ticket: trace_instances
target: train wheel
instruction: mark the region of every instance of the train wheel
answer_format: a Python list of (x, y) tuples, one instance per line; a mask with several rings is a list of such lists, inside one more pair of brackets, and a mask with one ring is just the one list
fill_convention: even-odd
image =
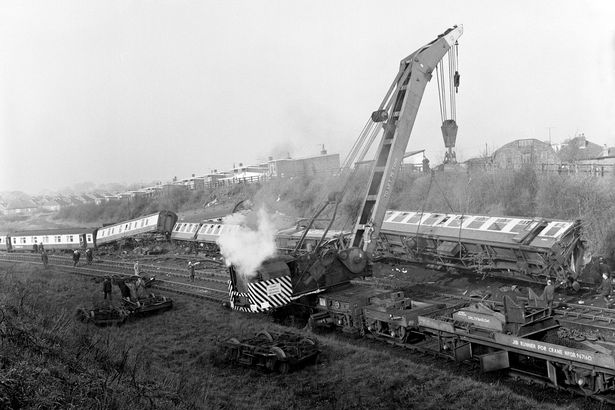
[(300, 343), (306, 345), (314, 346), (315, 344), (314, 340), (313, 340), (309, 338), (303, 338)]
[(265, 339), (270, 342), (273, 342), (273, 338), (269, 332), (265, 331), (260, 331), (257, 336), (257, 337), (261, 337), (261, 338)]

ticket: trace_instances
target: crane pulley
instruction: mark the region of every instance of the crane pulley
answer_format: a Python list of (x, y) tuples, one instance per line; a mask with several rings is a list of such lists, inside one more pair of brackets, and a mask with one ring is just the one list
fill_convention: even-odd
[(456, 97), (460, 82), (460, 75), (458, 69), (458, 42), (456, 41), (453, 48), (451, 47), (441, 61), (437, 64), (436, 69), (438, 88), (438, 94), (442, 124), (441, 129), (446, 149), (444, 160), (444, 164), (456, 164), (456, 158), (455, 147), (458, 128), (456, 121)]

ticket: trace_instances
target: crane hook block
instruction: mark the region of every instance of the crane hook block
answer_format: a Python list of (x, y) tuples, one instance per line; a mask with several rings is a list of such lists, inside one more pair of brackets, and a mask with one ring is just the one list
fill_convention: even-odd
[(446, 148), (454, 148), (455, 146), (458, 127), (455, 120), (449, 119), (444, 121), (441, 127), (444, 143)]
[(371, 117), (372, 121), (377, 123), (382, 122), (388, 120), (388, 112), (385, 110), (375, 110), (371, 115)]

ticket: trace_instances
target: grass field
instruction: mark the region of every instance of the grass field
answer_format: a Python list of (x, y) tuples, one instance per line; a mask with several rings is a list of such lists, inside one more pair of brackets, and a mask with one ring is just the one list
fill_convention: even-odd
[[(74, 321), (75, 309), (102, 303), (102, 285), (91, 279), (71, 275), (53, 267), (46, 271), (37, 265), (9, 264), (0, 264), (0, 408), (169, 409), (491, 409), (556, 409), (599, 408), (597, 404), (547, 389), (540, 389), (501, 381), (493, 376), (466, 377), (463, 370), (454, 364), (426, 359), (371, 343), (351, 341), (337, 335), (317, 335), (323, 353), (317, 364), (283, 375), (229, 365), (219, 361), (219, 342), (230, 337), (248, 337), (263, 329), (276, 330), (282, 329), (266, 319), (229, 311), (210, 303), (172, 295), (175, 305), (173, 310), (116, 327), (100, 328)], [(115, 288), (113, 297), (118, 298), (120, 292)], [(529, 397), (521, 396), (529, 391), (533, 394)]]

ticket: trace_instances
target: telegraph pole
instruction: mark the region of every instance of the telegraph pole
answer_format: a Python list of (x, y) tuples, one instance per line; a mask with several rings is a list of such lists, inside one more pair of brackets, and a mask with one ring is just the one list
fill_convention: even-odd
[(549, 135), (549, 144), (552, 145), (551, 136), (551, 130), (557, 127), (554, 127), (550, 126), (552, 127), (547, 127)]

